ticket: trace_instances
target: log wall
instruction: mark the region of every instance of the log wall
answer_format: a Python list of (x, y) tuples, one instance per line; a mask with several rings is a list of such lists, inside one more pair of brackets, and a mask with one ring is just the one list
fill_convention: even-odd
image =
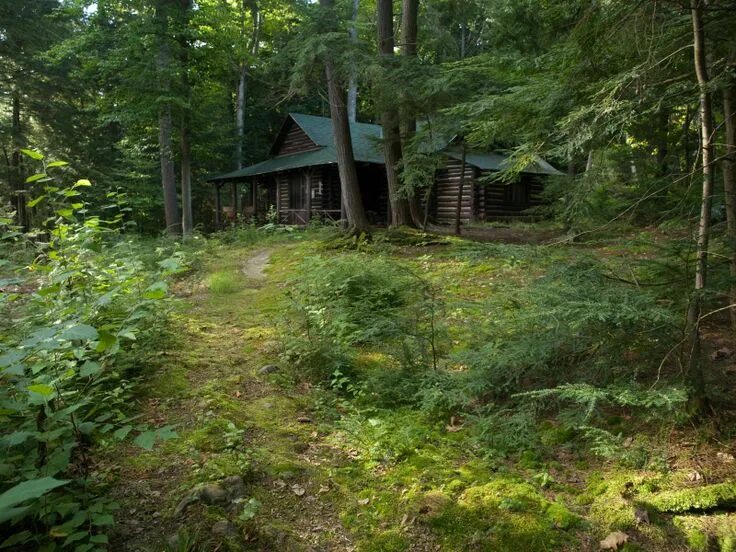
[(308, 151), (312, 151), (318, 149), (318, 147), (299, 126), (292, 122), (291, 125), (281, 139), (280, 143), (277, 148), (275, 154), (279, 156), (284, 155)]
[[(436, 223), (441, 224), (454, 224), (456, 216), (458, 191), (462, 174), (462, 164), (460, 160), (449, 159), (447, 164), (436, 175), (434, 208)], [(476, 203), (474, 168), (466, 163), (465, 172), (465, 179), (461, 204), (461, 222), (466, 223), (473, 219), (475, 214), (474, 203)]]
[(541, 179), (530, 176), (524, 175), (519, 182), (509, 184), (497, 183), (491, 183), (484, 186), (486, 199), (485, 214), (487, 219), (500, 218), (518, 218), (526, 216), (523, 212), (532, 207), (538, 206), (543, 204), (541, 196), (544, 187)]

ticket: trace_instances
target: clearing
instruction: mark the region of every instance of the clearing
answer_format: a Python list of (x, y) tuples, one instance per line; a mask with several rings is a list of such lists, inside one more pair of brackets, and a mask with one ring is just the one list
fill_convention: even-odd
[[(553, 451), (546, 456), (527, 448), (500, 456), (479, 445), (463, 419), (431, 415), (391, 397), (374, 397), (372, 408), (361, 407), (360, 396), (382, 392), (368, 385), (356, 391), (338, 372), (324, 385), (316, 385), (288, 364), (288, 344), (300, 331), (285, 314), (293, 307), (292, 285), (307, 258), (340, 259), (344, 252), (325, 245), (325, 238), (307, 233), (273, 238), (254, 246), (231, 244), (208, 248), (202, 266), (175, 284), (180, 300), (161, 350), (154, 357), (145, 395), (139, 399), (143, 418), (157, 425), (175, 424), (179, 436), (146, 452), (131, 445), (120, 448), (101, 467), (109, 470), (113, 496), (123, 505), (117, 516), (112, 549), (129, 551), (180, 550), (430, 551), (443, 550), (598, 550), (600, 541), (617, 529), (630, 541), (619, 550), (688, 550), (709, 539), (705, 525), (725, 544), (735, 522), (728, 512), (713, 516), (689, 515), (686, 496), (680, 516), (656, 513), (650, 506), (664, 489), (681, 489), (691, 473), (710, 473), (708, 483), (731, 481), (732, 466), (715, 467), (716, 449), (707, 439), (673, 429), (668, 436), (657, 435), (657, 449), (645, 462), (623, 464), (596, 458), (554, 420), (541, 423), (542, 442)], [(538, 247), (476, 244), (441, 239), (386, 246), (374, 255), (402, 262), (421, 273), (444, 299), (442, 314), (455, 350), (476, 339), (478, 315), (472, 303), (489, 297), (508, 280), (527, 285), (561, 262), (569, 262), (581, 253), (576, 249), (541, 251)], [(358, 358), (365, 373), (379, 373), (387, 358), (383, 352), (363, 347)], [(648, 448), (647, 426), (638, 426), (632, 439)], [(610, 423), (625, 427), (632, 419), (624, 417)], [(666, 465), (655, 469), (654, 455)]]

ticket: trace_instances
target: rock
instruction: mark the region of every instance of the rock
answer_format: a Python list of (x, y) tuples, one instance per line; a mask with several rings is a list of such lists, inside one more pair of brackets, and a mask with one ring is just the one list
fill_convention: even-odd
[(204, 503), (210, 505), (220, 505), (228, 503), (228, 492), (219, 485), (217, 484), (207, 484), (199, 489), (199, 499)]
[(600, 541), (599, 545), (602, 550), (618, 550), (619, 546), (626, 544), (628, 542), (629, 536), (623, 532), (617, 531), (609, 534), (604, 540)]
[(171, 535), (166, 538), (169, 549), (174, 550), (179, 550), (179, 548), (180, 538), (178, 533)]
[(258, 373), (262, 375), (264, 375), (274, 373), (279, 371), (281, 369), (276, 365), (266, 365), (259, 369)]
[(733, 355), (733, 351), (727, 347), (723, 347), (713, 352), (710, 356), (711, 360), (715, 361), (729, 358)]
[(196, 493), (190, 492), (181, 500), (175, 509), (174, 513), (174, 517), (178, 517), (193, 503), (197, 502), (199, 498)]
[(635, 512), (635, 520), (637, 524), (649, 524), (650, 522), (649, 515), (647, 510), (642, 508), (638, 508)]
[(245, 484), (243, 478), (237, 475), (235, 476), (230, 476), (224, 479), (220, 484), (226, 491), (231, 501), (245, 496), (246, 492)]
[(729, 453), (719, 452), (715, 455), (721, 462), (726, 463), (734, 463), (735, 459), (733, 455)]
[(310, 418), (306, 416), (301, 416), (297, 418), (297, 421), (300, 423), (310, 423), (312, 422), (311, 418)]
[(237, 536), (237, 530), (235, 526), (230, 522), (226, 520), (222, 520), (213, 524), (211, 531), (213, 535), (220, 537), (230, 537)]

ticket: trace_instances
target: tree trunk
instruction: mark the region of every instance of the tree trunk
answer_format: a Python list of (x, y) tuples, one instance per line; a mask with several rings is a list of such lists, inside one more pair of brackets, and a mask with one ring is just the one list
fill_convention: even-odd
[[(401, 140), (398, 109), (390, 106), (388, 100), (384, 97), (381, 118), (383, 130), (383, 145), (388, 186), (389, 201), (391, 208), (391, 216), (390, 227), (396, 227), (408, 224), (408, 201), (400, 196), (400, 183), (398, 173), (398, 166), (401, 161)], [(377, 16), (378, 44), (379, 52), (384, 61), (389, 61), (394, 55), (393, 0), (377, 0)]]
[[(348, 230), (353, 233), (361, 233), (370, 231), (362, 200), (354, 157), (344, 88), (340, 81), (334, 61), (327, 56), (324, 61), (331, 117), (333, 125), (335, 143), (341, 187), (342, 202), (344, 206), (348, 222)], [(329, 12), (330, 28), (326, 31), (334, 31), (337, 27), (334, 12), (334, 0), (320, 0), (321, 7)]]
[(193, 228), (192, 195), (191, 186), (191, 159), (190, 136), (191, 85), (189, 81), (189, 52), (190, 44), (184, 31), (189, 25), (190, 10), (192, 6), (192, 0), (180, 0), (181, 16), (181, 26), (178, 30), (179, 34), (180, 57), (181, 63), (181, 85), (186, 96), (187, 102), (182, 111), (180, 133), (180, 161), (181, 183), (182, 221), (182, 232), (185, 237), (191, 235)]
[[(177, 192), (173, 154), (172, 137), (172, 111), (171, 104), (167, 101), (159, 106), (159, 151), (165, 215), (166, 232), (171, 235), (179, 234), (181, 230), (181, 223), (177, 203)], [(171, 93), (171, 57), (170, 48), (168, 43), (169, 37), (168, 9), (171, 3), (166, 0), (159, 0), (156, 7), (156, 18), (158, 23), (159, 41), (159, 48), (156, 60), (156, 66), (162, 95), (167, 95)]]
[(165, 221), (167, 233), (173, 235), (179, 234), (181, 229), (181, 223), (178, 208), (174, 161), (173, 156), (172, 133), (172, 122), (171, 107), (167, 105), (161, 107), (159, 111), (159, 149), (163, 195), (164, 199)]
[[(237, 134), (236, 155), (237, 169), (243, 168), (244, 160), (244, 154), (243, 150), (245, 134), (245, 114), (247, 99), (247, 94), (249, 71), (248, 60), (241, 60), (238, 70), (238, 78), (236, 108), (236, 130)], [(253, 24), (250, 48), (251, 56), (255, 57), (258, 53), (260, 38), (261, 14), (259, 9), (257, 0), (243, 0), (241, 6), (241, 31), (244, 27), (245, 23), (245, 13), (249, 3)]]
[[(402, 20), (401, 27), (402, 31), (401, 50), (402, 56), (409, 58), (415, 58), (417, 54), (418, 18), (419, 0), (402, 0)], [(423, 216), (417, 190), (411, 189), (408, 195), (409, 211), (412, 223), (419, 228), (426, 228), (426, 216)], [(405, 144), (409, 142), (414, 136), (416, 132), (416, 120), (412, 117), (403, 117), (403, 126), (402, 130)]]
[(467, 151), (465, 141), (463, 144), (461, 162), (461, 175), (458, 187), (455, 222), (455, 234), (460, 235), (461, 218), (462, 210), (462, 202), (464, 189), (466, 169), (466, 155)]
[[(729, 293), (729, 304), (736, 304), (736, 85), (730, 82), (723, 92), (723, 105), (725, 128), (725, 156), (723, 160), (723, 175), (727, 224), (727, 235), (730, 251), (730, 271), (731, 281)], [(736, 333), (736, 307), (730, 310), (732, 330)]]
[(657, 176), (662, 177), (666, 176), (670, 170), (667, 161), (669, 137), (669, 126), (670, 114), (668, 109), (662, 107), (658, 114), (658, 126), (657, 153), (656, 157), (657, 167)]
[[(360, 191), (357, 170), (355, 164), (344, 90), (339, 82), (333, 62), (328, 59), (325, 63), (325, 69), (328, 86), (328, 92), (331, 116), (334, 128), (334, 135), (343, 201), (348, 222), (349, 231), (356, 233), (369, 232), (369, 224), (366, 216)], [(321, 0), (323, 3), (330, 0)]]
[(403, 56), (410, 57), (415, 57), (417, 53), (418, 21), (419, 0), (402, 0), (402, 38), (401, 51)]
[(713, 131), (713, 118), (710, 94), (708, 90), (709, 81), (702, 15), (702, 0), (691, 0), (691, 13), (693, 28), (694, 48), (694, 63), (700, 94), (700, 116), (701, 150), (703, 179), (700, 216), (696, 249), (696, 269), (694, 291), (691, 298), (687, 316), (687, 322), (690, 341), (690, 354), (688, 370), (689, 383), (692, 387), (697, 408), (701, 408), (706, 399), (701, 350), (700, 322), (702, 293), (706, 285), (709, 237), (711, 222), (711, 208), (714, 182), (712, 137)]
[[(357, 106), (358, 84), (356, 71), (353, 71), (350, 76), (348, 87), (347, 101), (348, 117), (350, 122), (357, 122)], [(358, 34), (357, 25), (359, 14), (359, 10), (360, 0), (353, 0), (352, 11), (352, 24), (350, 28), (350, 38), (352, 43), (357, 44), (358, 40)]]
[(24, 182), (22, 177), (20, 148), (23, 147), (22, 140), (21, 115), (20, 92), (15, 88), (12, 93), (12, 118), (11, 122), (12, 150), (10, 168), (11, 183), (9, 182), (12, 195), (12, 202), (16, 212), (16, 219), (17, 223), (24, 231), (28, 231), (30, 228)]
[(191, 157), (189, 136), (188, 123), (188, 118), (184, 119), (180, 132), (180, 150), (182, 211), (182, 231), (184, 236), (188, 236), (192, 233), (194, 224), (193, 223), (191, 181)]

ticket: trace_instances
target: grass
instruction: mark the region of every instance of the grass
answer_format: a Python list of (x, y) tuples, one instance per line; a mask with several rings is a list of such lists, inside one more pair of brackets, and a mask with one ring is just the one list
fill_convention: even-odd
[[(189, 288), (172, 323), (173, 342), (155, 361), (156, 369), (141, 400), (141, 416), (159, 424), (178, 424), (179, 437), (145, 453), (129, 448), (116, 451), (107, 463), (123, 465), (111, 474), (112, 494), (123, 506), (114, 543), (122, 549), (163, 550), (167, 538), (187, 529), (187, 549), (256, 550), (354, 550), (365, 552), (416, 550), (581, 550), (618, 528), (634, 535), (628, 550), (706, 549), (714, 541), (724, 550), (733, 550), (733, 516), (658, 512), (650, 504), (693, 499), (675, 492), (683, 487), (684, 467), (660, 472), (621, 467), (593, 456), (553, 419), (540, 427), (545, 450), (520, 450), (506, 457), (491, 454), (479, 444), (469, 421), (450, 431), (450, 416), (419, 411), (412, 406), (366, 401), (313, 384), (282, 363), (284, 343), (297, 328), (285, 322), (284, 314), (291, 306), (289, 285), (305, 256), (342, 256), (340, 249), (325, 249), (324, 234), (294, 233), (261, 241), (250, 235), (243, 245), (234, 239), (210, 249), (201, 269), (187, 280)], [(579, 254), (574, 248), (545, 250), (535, 246), (480, 245), (451, 239), (449, 245), (377, 242), (376, 250), (409, 266), (434, 284), (443, 300), (442, 321), (447, 324), (451, 348), (458, 351), (477, 340), (478, 328), (487, 323), (472, 304), (503, 292), (509, 286), (527, 286), (547, 270)], [(253, 519), (241, 519), (242, 504), (231, 509), (194, 504), (182, 520), (171, 516), (178, 502), (192, 487), (237, 474), (245, 478), (249, 496), (260, 504)], [(360, 350), (357, 370), (366, 381), (379, 381), (395, 361), (379, 348)], [(254, 282), (241, 277), (241, 268), (256, 248), (271, 248), (271, 260), (265, 280)], [(237, 528), (238, 538), (219, 541), (209, 533), (213, 522), (227, 519)], [(670, 451), (683, 466), (704, 449)], [(642, 525), (637, 520), (637, 508), (651, 509), (651, 523)], [(258, 371), (264, 364), (278, 364), (282, 370), (265, 376)], [(369, 399), (380, 387), (364, 389)]]
[(221, 270), (213, 273), (208, 277), (207, 282), (208, 289), (215, 294), (224, 295), (235, 294), (243, 288), (243, 278), (236, 272), (231, 270), (229, 271)]

